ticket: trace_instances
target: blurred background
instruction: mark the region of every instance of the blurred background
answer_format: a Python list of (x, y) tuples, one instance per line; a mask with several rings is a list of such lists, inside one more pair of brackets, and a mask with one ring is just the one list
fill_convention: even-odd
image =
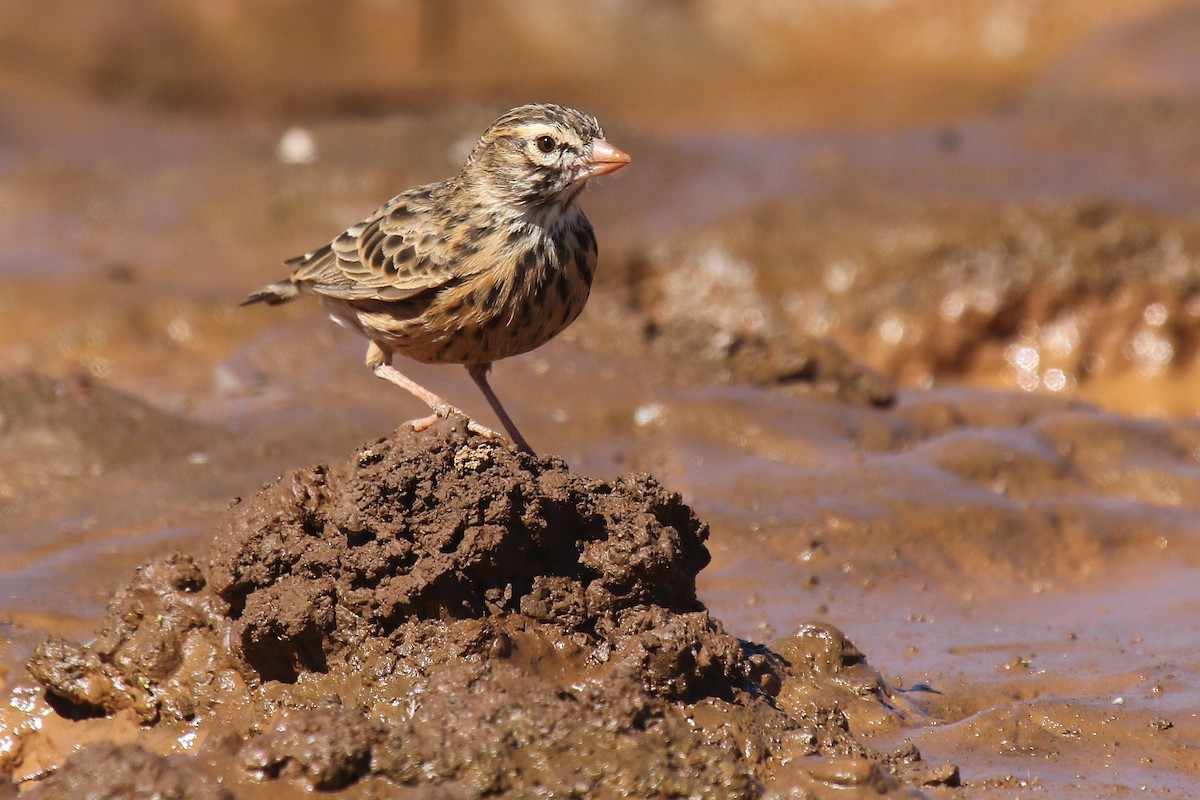
[[(81, 7), (76, 3), (11, 0), (2, 11), (5, 70), (45, 86), (164, 111), (203, 113), (252, 113), (273, 117), (379, 116), (473, 101), (506, 105), (551, 94), (661, 131), (794, 131), (833, 126), (926, 124), (994, 111), (1016, 102), (1050, 71), (1069, 81), (1071, 94), (1100, 93), (1123, 99), (1178, 92), (1194, 79), (1185, 49), (1165, 53), (1154, 32), (1185, 44), (1193, 30), (1178, 28), (1190, 15), (1169, 13), (1192, 4), (1175, 0), (964, 0), (950, 4), (924, 0), (818, 0), (726, 2), (719, 0), (606, 0), (588, 4), (515, 0), (481, 4), (456, 0), (364, 0), (333, 4), (311, 0), (155, 2), (118, 0)], [(1140, 44), (1075, 51), (1080, 44), (1113, 27), (1136, 29)]]

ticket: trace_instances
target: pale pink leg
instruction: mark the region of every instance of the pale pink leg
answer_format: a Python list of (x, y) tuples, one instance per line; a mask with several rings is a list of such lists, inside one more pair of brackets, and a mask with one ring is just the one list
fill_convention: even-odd
[[(389, 364), (384, 363), (373, 366), (374, 375), (402, 388), (429, 406), (434, 413), (426, 417), (412, 420), (407, 423), (417, 431), (423, 431), (439, 420), (455, 414), (467, 417), (461, 410), (406, 376)], [(493, 438), (501, 438), (497, 432), (468, 418), (468, 430)]]

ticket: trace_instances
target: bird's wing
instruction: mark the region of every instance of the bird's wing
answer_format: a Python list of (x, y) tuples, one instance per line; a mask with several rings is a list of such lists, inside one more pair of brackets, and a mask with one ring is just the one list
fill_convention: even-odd
[(454, 264), (437, 229), (439, 220), (435, 205), (429, 201), (430, 188), (422, 188), (393, 198), (366, 220), (349, 228), (324, 247), (286, 262), (295, 268), (291, 276), (292, 283), (306, 285), (319, 294), (346, 300), (372, 300), (399, 301), (451, 281), (455, 276)]

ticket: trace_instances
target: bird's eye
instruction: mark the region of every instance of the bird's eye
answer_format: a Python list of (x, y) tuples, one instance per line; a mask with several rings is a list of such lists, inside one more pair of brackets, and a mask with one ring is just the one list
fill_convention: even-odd
[(549, 154), (556, 148), (557, 144), (554, 138), (548, 135), (542, 135), (537, 137), (536, 144), (539, 150), (543, 153)]

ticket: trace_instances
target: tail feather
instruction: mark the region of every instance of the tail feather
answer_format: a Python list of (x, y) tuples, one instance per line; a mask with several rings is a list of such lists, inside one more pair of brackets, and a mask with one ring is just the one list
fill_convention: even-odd
[(294, 299), (299, 293), (298, 287), (290, 280), (286, 279), (261, 288), (249, 295), (240, 305), (244, 306), (264, 302), (269, 305), (278, 305)]

